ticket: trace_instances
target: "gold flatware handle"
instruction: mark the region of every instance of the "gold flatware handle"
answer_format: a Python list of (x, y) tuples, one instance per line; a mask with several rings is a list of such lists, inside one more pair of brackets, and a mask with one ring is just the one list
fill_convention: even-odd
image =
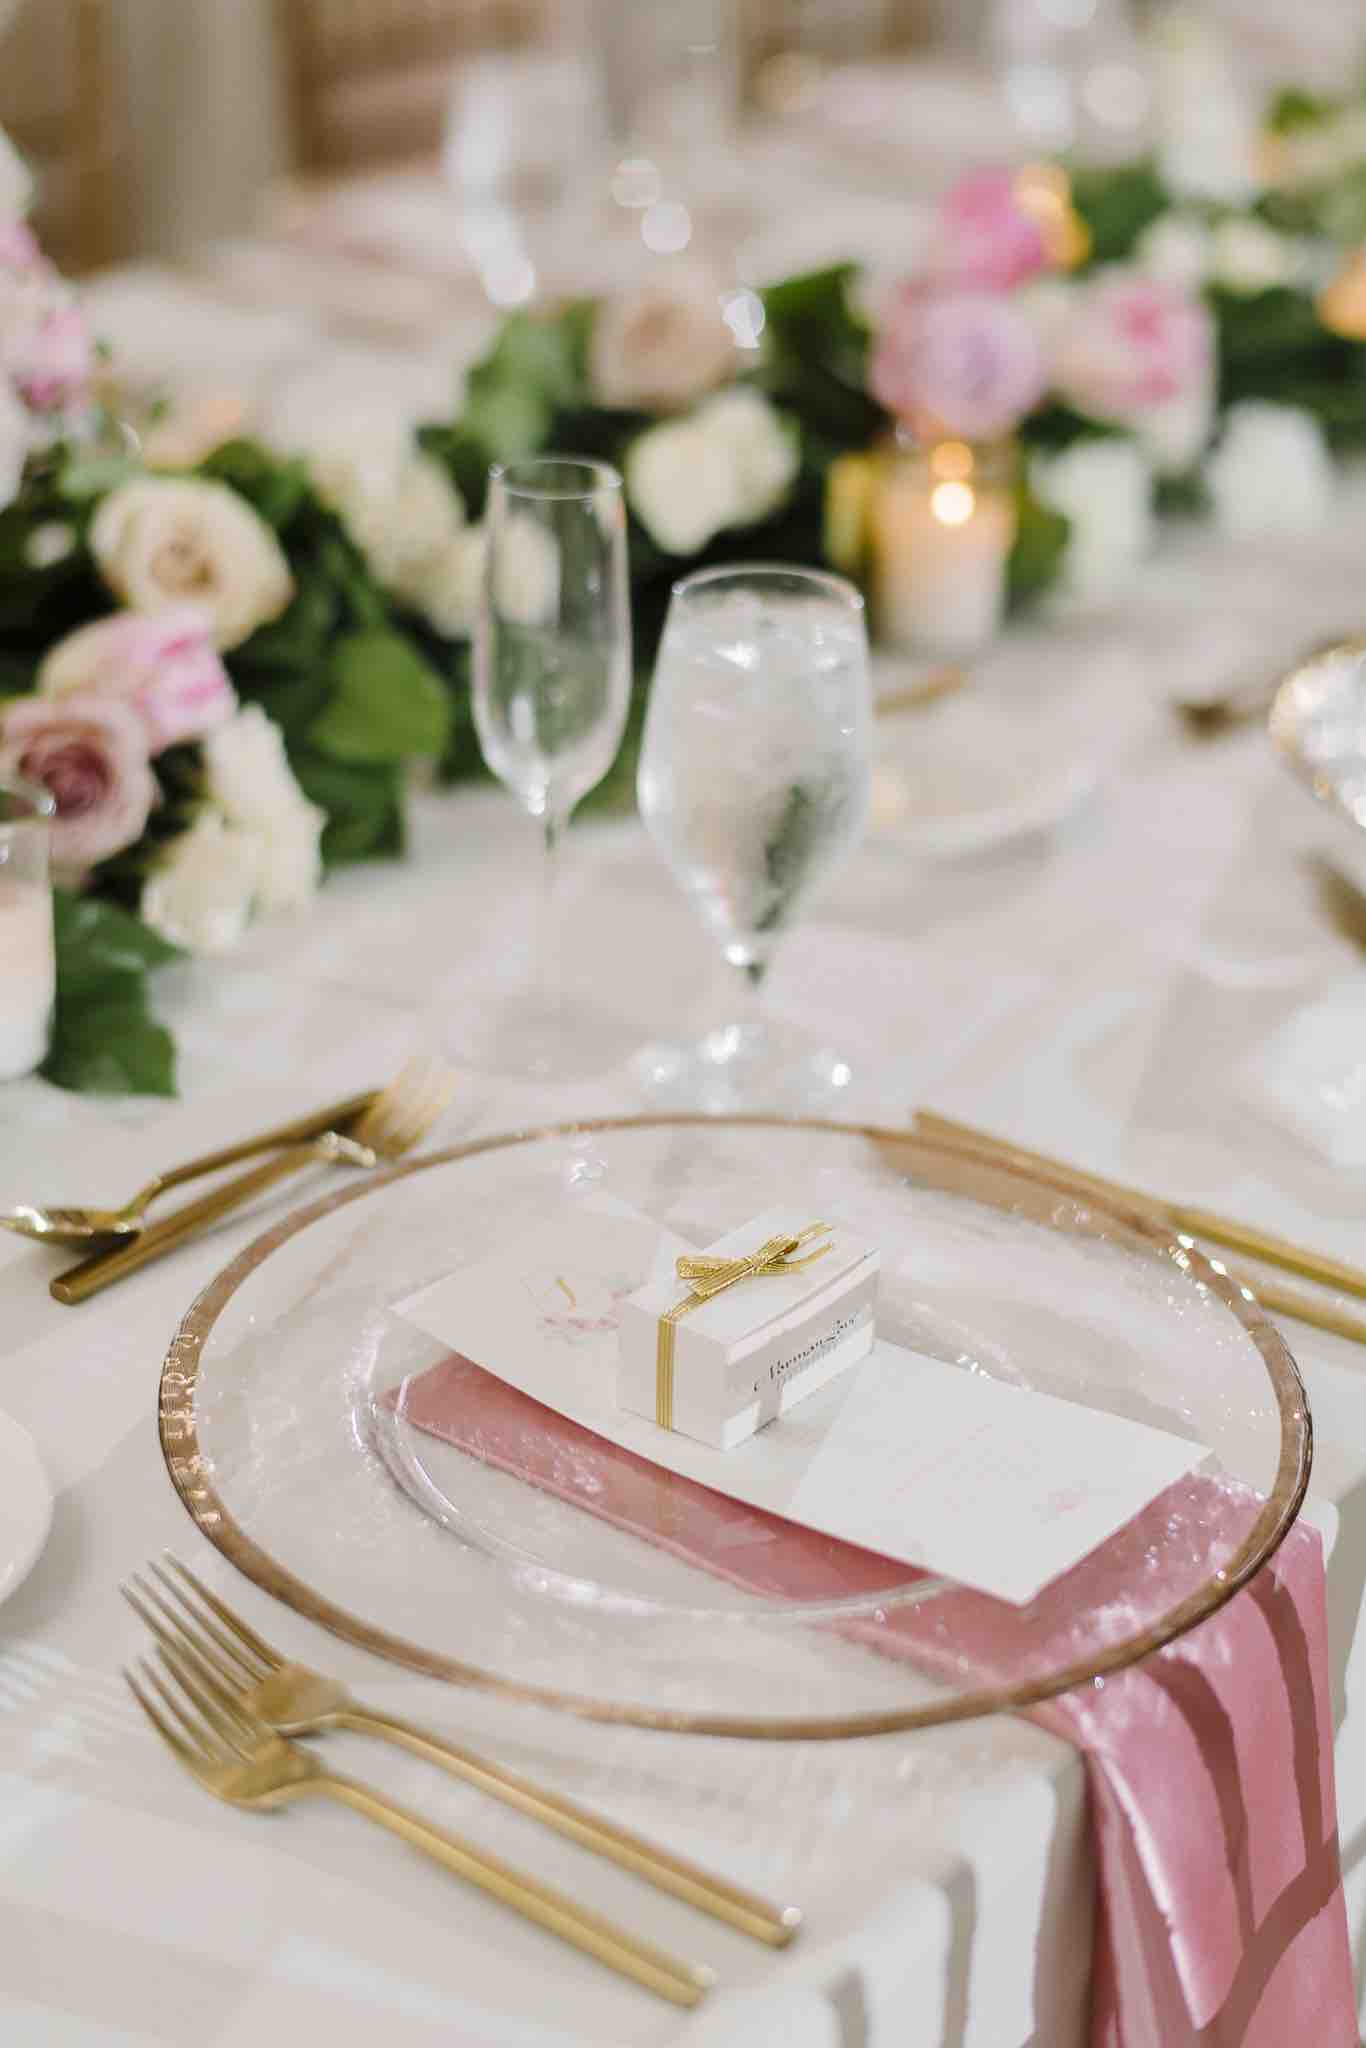
[(919, 709), (957, 691), (967, 684), (969, 671), (959, 664), (940, 664), (913, 683), (880, 695), (874, 703), (875, 717), (886, 718)]
[(781, 1908), (720, 1878), (478, 1754), (448, 1742), (398, 1718), (356, 1706), (341, 1713), (338, 1723), (352, 1731), (382, 1738), (446, 1770), (539, 1821), (582, 1846), (603, 1855), (674, 1896), (772, 1947), (786, 1946), (800, 1929), (801, 1915), (796, 1907)]
[[(1176, 1231), (1210, 1241), (1331, 1288), (1366, 1299), (1366, 1272), (1329, 1256), (1316, 1253), (1277, 1236), (1193, 1205), (1167, 1201), (1081, 1170), (1059, 1160), (930, 1111), (917, 1110), (914, 1117), (915, 1128), (928, 1137), (940, 1137), (996, 1159), (1019, 1164), (1063, 1180), (1078, 1191), (1135, 1210)], [(1241, 1274), (1265, 1306), (1359, 1342), (1366, 1342), (1366, 1322), (1307, 1294)]]
[(261, 1192), (319, 1161), (312, 1142), (291, 1146), (266, 1163), (176, 1210), (163, 1221), (149, 1226), (127, 1247), (87, 1258), (50, 1281), (50, 1293), (66, 1306), (81, 1303), (175, 1248)]
[(676, 2005), (695, 2007), (714, 1980), (707, 1969), (680, 1961), (549, 1886), (523, 1874), (496, 1857), (435, 1826), (356, 1781), (328, 1774), (306, 1781), (306, 1789), (322, 1792), (374, 1821), (460, 1877), (592, 1957)]
[(372, 1090), (343, 1100), (266, 1132), (193, 1159), (155, 1176), (144, 1191), (149, 1201), (161, 1193), (260, 1154), (320, 1136), (330, 1129), (343, 1130), (369, 1108), (376, 1092)]

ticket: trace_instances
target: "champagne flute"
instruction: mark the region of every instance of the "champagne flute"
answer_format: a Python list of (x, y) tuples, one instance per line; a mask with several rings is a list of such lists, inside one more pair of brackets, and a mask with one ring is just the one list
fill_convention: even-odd
[(497, 1068), (537, 1076), (592, 1071), (592, 1021), (565, 1004), (554, 960), (554, 893), (561, 839), (575, 804), (608, 772), (622, 742), (631, 691), (631, 642), (624, 495), (620, 473), (601, 462), (550, 455), (493, 467), (486, 512), (487, 556), (474, 646), (472, 711), (486, 763), (540, 824), (544, 840), (544, 903), (534, 991), (497, 1020), (492, 1042)]
[(648, 1047), (636, 1069), (652, 1094), (714, 1112), (779, 1107), (819, 1108), (842, 1099), (853, 1077), (847, 1059), (764, 1016), (758, 996), (776, 944), (809, 892), (852, 846), (866, 824), (870, 798), (871, 695), (862, 597), (844, 578), (799, 568), (741, 565), (700, 571), (675, 584), (647, 714), (638, 785), (641, 812), (654, 840), (737, 974), (745, 995), (740, 1011), (691, 1047)]

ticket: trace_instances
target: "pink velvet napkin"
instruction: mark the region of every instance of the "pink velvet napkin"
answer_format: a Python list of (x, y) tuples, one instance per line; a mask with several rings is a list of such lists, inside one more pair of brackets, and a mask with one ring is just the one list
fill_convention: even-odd
[[(1086, 1760), (1099, 1887), (1090, 2048), (1358, 2048), (1352, 1970), (1338, 1850), (1322, 1551), (1316, 1530), (1299, 1523), (1259, 1577), (1214, 1616), (1140, 1665), (1046, 1704), (1034, 1717), (1078, 1746)], [(619, 1448), (454, 1354), (407, 1386), (403, 1412), (410, 1423), (730, 1582), (767, 1596), (812, 1599), (906, 1583), (906, 1567), (738, 1502)], [(1144, 1584), (1146, 1612), (1161, 1591), (1155, 1531), (1181, 1530), (1180, 1583), (1189, 1587), (1192, 1568), (1214, 1569), (1256, 1510), (1246, 1489), (1192, 1474), (1024, 1609), (961, 1589), (852, 1631), (882, 1652), (984, 1683), (1053, 1667), (1095, 1646), (1099, 1627), (1119, 1639), (1135, 1626), (1131, 1587)], [(1068, 1616), (1088, 1615), (1083, 1644)]]

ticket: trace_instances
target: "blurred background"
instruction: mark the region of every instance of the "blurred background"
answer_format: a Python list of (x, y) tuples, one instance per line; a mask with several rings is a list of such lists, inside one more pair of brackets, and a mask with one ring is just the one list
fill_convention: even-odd
[[(718, 150), (798, 139), (824, 167), (899, 149), (911, 176), (1020, 142), (1130, 148), (1146, 114), (1147, 86), (1133, 55), (1135, 33), (1153, 9), (1125, 0), (0, 0), (0, 118), (42, 174), (38, 225), (58, 259), (73, 269), (133, 258), (199, 259), (217, 242), (281, 224), (304, 196), (380, 172), (443, 173), (452, 197), (545, 202), (562, 182), (593, 178), (616, 149), (647, 142), (716, 191)], [(1250, 89), (1261, 75), (1332, 88), (1360, 57), (1366, 16), (1356, 0), (1211, 0), (1190, 9), (1227, 38)], [(755, 164), (746, 197), (757, 210), (771, 197)], [(999, 122), (990, 87), (1003, 97), (1007, 121)]]
[(35, 226), (58, 263), (86, 278), (93, 320), (128, 378), (230, 391), (260, 421), (261, 406), (296, 408), (300, 380), (319, 385), (319, 339), (327, 341), (328, 405), (359, 381), (414, 416), (441, 400), (509, 308), (564, 292), (607, 290), (668, 267), (701, 263), (737, 293), (734, 318), (744, 325), (747, 290), (834, 257), (904, 270), (917, 202), (971, 165), (1069, 150), (1079, 162), (1129, 161), (1149, 146), (1163, 82), (1154, 75), (1154, 21), (1179, 16), (1185, 41), (1169, 123), (1230, 129), (1270, 85), (1336, 89), (1362, 62), (1366, 15), (1358, 0), (1203, 0), (1175, 8), (1128, 0), (62, 0), (0, 0), (0, 120), (38, 173)]

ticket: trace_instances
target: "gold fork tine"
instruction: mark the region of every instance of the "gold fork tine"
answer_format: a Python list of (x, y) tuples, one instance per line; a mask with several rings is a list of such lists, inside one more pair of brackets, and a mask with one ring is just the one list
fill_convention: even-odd
[(156, 1646), (156, 1653), (169, 1673), (184, 1690), (209, 1726), (224, 1744), (244, 1758), (250, 1755), (255, 1736), (254, 1724), (237, 1709), (230, 1696), (217, 1684), (201, 1678), (188, 1658), (179, 1650), (159, 1641)]
[(239, 1681), (224, 1667), (215, 1665), (208, 1646), (192, 1636), (145, 1582), (136, 1576), (133, 1581), (125, 1583), (120, 1589), (125, 1600), (152, 1634), (155, 1641), (174, 1649), (183, 1649), (200, 1665), (207, 1676), (216, 1676), (235, 1685)]
[(247, 1687), (231, 1682), (239, 1707), (284, 1738), (319, 1735), (339, 1728), (384, 1739), (432, 1763), (584, 1847), (769, 1946), (783, 1947), (795, 1937), (802, 1920), (796, 1906), (780, 1907), (690, 1862), (488, 1758), (405, 1721), (367, 1709), (338, 1682), (290, 1661), (261, 1638), (169, 1551), (166, 1565), (186, 1581), (229, 1629), (240, 1633), (265, 1668)]
[[(125, 1674), (133, 1694), (157, 1733), (188, 1770), (214, 1797), (257, 1812), (309, 1794), (330, 1798), (361, 1813), (504, 1905), (675, 2004), (695, 2006), (714, 1980), (711, 1971), (681, 1961), (560, 1892), (353, 1780), (327, 1771), (312, 1754), (273, 1731), (265, 1719), (245, 1712), (228, 1716), (198, 1684), (185, 1661), (159, 1643), (156, 1650), (170, 1684), (150, 1669)], [(143, 1687), (152, 1689), (189, 1739), (179, 1737)], [(175, 1696), (178, 1691), (188, 1696), (184, 1706)]]
[(181, 1696), (165, 1683), (160, 1674), (149, 1659), (144, 1658), (140, 1665), (143, 1678), (154, 1688), (168, 1710), (186, 1731), (196, 1755), (205, 1763), (236, 1761), (236, 1757), (209, 1724), (196, 1714)]
[[(123, 1676), (136, 1701), (160, 1737), (179, 1759), (192, 1769), (199, 1753), (197, 1747), (192, 1750), (183, 1738), (172, 1729), (149, 1699), (130, 1668), (124, 1667)], [(188, 1726), (183, 1715), (157, 1679), (143, 1667), (139, 1667), (149, 1682), (153, 1684), (183, 1725)]]
[(359, 1141), (379, 1150), (388, 1150), (403, 1129), (415, 1098), (423, 1086), (427, 1063), (420, 1059), (411, 1059), (404, 1066), (394, 1081), (379, 1094), (361, 1119), (355, 1134)]
[(148, 1568), (182, 1613), (178, 1624), (206, 1653), (210, 1644), (222, 1653), (221, 1658), (211, 1659), (230, 1684), (239, 1685), (244, 1678), (248, 1684), (257, 1683), (266, 1673), (259, 1660), (246, 1657), (241, 1647), (223, 1632), (210, 1617), (200, 1611), (185, 1592), (159, 1564), (152, 1562)]
[(200, 1599), (211, 1611), (270, 1671), (286, 1661), (239, 1616), (174, 1555), (168, 1552), (164, 1554), (166, 1564), (193, 1589)]
[[(156, 1601), (158, 1611), (165, 1615), (168, 1627), (156, 1626), (148, 1613), (130, 1600), (154, 1634), (157, 1642), (185, 1655), (198, 1670), (205, 1683), (213, 1683), (234, 1695), (241, 1691), (243, 1683), (239, 1670), (235, 1670), (218, 1656), (213, 1644), (184, 1622), (160, 1601)], [(155, 1600), (156, 1596), (143, 1585), (147, 1598)]]

